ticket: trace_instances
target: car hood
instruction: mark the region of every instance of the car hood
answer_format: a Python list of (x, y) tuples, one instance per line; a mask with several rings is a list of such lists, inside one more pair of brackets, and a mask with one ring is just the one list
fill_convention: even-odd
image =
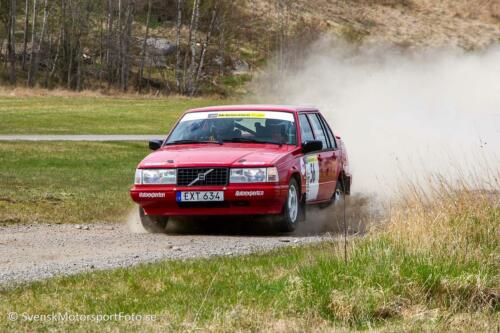
[(294, 146), (262, 145), (238, 145), (228, 144), (220, 145), (210, 144), (208, 145), (183, 145), (169, 146), (152, 153), (148, 156), (139, 164), (139, 168), (184, 167), (213, 166), (247, 166), (272, 165), (295, 148)]

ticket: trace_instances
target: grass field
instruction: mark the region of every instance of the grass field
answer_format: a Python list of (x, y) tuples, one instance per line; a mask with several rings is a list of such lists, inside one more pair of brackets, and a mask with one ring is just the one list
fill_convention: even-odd
[(136, 165), (149, 151), (146, 143), (114, 142), (0, 142), (0, 214), (0, 224), (45, 222), (52, 223), (82, 223), (96, 221), (121, 221), (132, 205), (127, 190), (133, 182), (133, 176)]
[(165, 98), (129, 98), (93, 97), (31, 96), (21, 97), (0, 97), (0, 134), (161, 134), (166, 133), (182, 112), (190, 108), (213, 105), (231, 103), (227, 100), (196, 98), (189, 99), (177, 97)]
[[(131, 183), (135, 167), (148, 152), (145, 143), (25, 142), (0, 142), (0, 224), (45, 222), (52, 223), (84, 223), (96, 221), (121, 221), (131, 205), (127, 190)], [(204, 99), (174, 97), (163, 99), (152, 97), (146, 98), (87, 96), (22, 96), (10, 97), (0, 96), (0, 134), (166, 134), (182, 112), (190, 108), (218, 104), (230, 103), (226, 100)]]
[(158, 316), (154, 322), (36, 322), (0, 320), (0, 330), (41, 331), (59, 330), (102, 331), (137, 329), (144, 331), (211, 331), (215, 332), (252, 331), (281, 332), (328, 331), (335, 328), (374, 329), (381, 331), (496, 331), (499, 321), (499, 249), (498, 224), (500, 209), (496, 203), (499, 194), (483, 194), (461, 191), (450, 193), (433, 204), (415, 201), (395, 209), (386, 229), (349, 243), (349, 261), (344, 263), (341, 244), (327, 243), (308, 247), (288, 248), (265, 254), (255, 254), (242, 257), (166, 262), (110, 271), (103, 271), (58, 278), (0, 291), (0, 313), (39, 314), (61, 313), (96, 314), (137, 314)]

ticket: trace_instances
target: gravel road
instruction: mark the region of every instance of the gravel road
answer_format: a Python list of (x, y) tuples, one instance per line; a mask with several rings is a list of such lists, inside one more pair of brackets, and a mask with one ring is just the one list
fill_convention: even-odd
[(159, 140), (163, 140), (166, 135), (33, 135), (0, 135), (0, 141), (140, 141)]
[(43, 224), (0, 227), (0, 284), (6, 284), (37, 280), (58, 275), (71, 274), (96, 269), (107, 269), (119, 267), (126, 267), (145, 262), (151, 262), (164, 259), (183, 259), (227, 255), (231, 256), (269, 250), (277, 247), (317, 242), (328, 236), (266, 236), (249, 233), (230, 232), (225, 234), (202, 234), (195, 232), (166, 234), (151, 234), (138, 232), (125, 223), (121, 224), (100, 223), (84, 225), (60, 224)]

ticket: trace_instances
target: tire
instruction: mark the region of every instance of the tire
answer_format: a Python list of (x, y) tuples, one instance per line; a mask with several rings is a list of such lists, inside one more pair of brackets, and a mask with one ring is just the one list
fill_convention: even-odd
[(145, 230), (149, 232), (150, 233), (165, 233), (165, 231), (168, 221), (168, 217), (160, 216), (156, 216), (146, 215), (142, 207), (140, 207), (139, 212), (141, 223)]
[(284, 208), (282, 214), (278, 218), (278, 222), (281, 232), (291, 232), (295, 230), (302, 216), (303, 216), (302, 211), (303, 207), (302, 203), (300, 199), (300, 192), (298, 184), (296, 180), (292, 178), (289, 184), (289, 188)]
[(340, 181), (339, 179), (336, 183), (336, 188), (329, 202), (319, 204), (318, 207), (321, 209), (325, 209), (329, 207), (333, 204), (335, 204), (339, 202), (341, 198), (342, 194), (342, 186)]

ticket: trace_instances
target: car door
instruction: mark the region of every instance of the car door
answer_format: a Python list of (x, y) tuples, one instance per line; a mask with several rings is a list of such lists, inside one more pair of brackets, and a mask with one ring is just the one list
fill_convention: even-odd
[[(319, 169), (318, 152), (311, 152), (301, 157), (301, 172), (305, 179), (306, 202), (310, 202), (317, 201), (319, 192)], [(315, 140), (312, 128), (308, 118), (306, 114), (302, 113), (303, 114), (299, 114), (299, 119), (301, 136), (301, 140), (303, 144), (303, 142)]]
[(317, 200), (328, 200), (332, 198), (335, 190), (337, 177), (337, 158), (334, 146), (334, 142), (332, 143), (328, 133), (328, 129), (322, 117), (319, 113), (310, 113), (308, 115), (315, 138), (323, 142), (323, 150), (319, 152), (317, 156), (319, 167), (319, 187)]

